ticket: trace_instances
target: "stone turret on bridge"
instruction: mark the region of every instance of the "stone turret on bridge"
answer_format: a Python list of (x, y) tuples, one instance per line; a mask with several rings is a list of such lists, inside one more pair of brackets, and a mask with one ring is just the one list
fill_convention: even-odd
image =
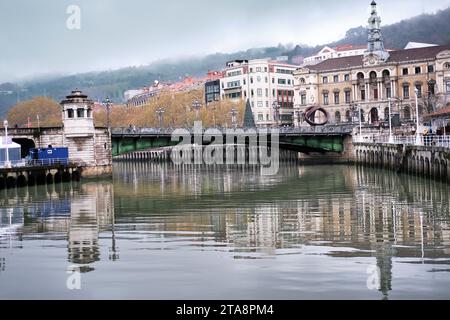
[(84, 167), (83, 172), (83, 176), (95, 176), (108, 174), (112, 174), (111, 136), (108, 128), (96, 128), (94, 125), (93, 112), (93, 101), (89, 99), (87, 95), (76, 89), (60, 103), (62, 108), (63, 120), (63, 145), (69, 148), (69, 162), (79, 163)]

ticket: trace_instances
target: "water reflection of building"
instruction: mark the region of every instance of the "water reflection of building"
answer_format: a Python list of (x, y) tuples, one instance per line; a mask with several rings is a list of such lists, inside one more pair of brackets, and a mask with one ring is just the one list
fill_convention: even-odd
[[(67, 184), (44, 186), (33, 188), (22, 188), (11, 192), (15, 192), (14, 196), (8, 195), (0, 199), (2, 206), (0, 210), (0, 230), (3, 230), (8, 214), (16, 222), (15, 235), (21, 239), (38, 234), (44, 238), (51, 235), (52, 239), (68, 239), (68, 262), (81, 266), (81, 271), (87, 271), (92, 270), (92, 264), (100, 259), (99, 238), (99, 233), (110, 229), (114, 217), (113, 194), (113, 183), (106, 183)], [(115, 245), (111, 245), (114, 251)]]
[[(86, 184), (82, 186), (82, 193), (71, 200), (71, 205), (70, 226), (68, 232), (68, 245), (69, 261), (76, 264), (84, 265), (88, 265), (100, 260), (100, 252), (98, 240), (101, 227), (107, 227), (111, 224), (113, 213), (113, 189), (112, 184)], [(85, 272), (90, 268), (84, 268)]]
[[(136, 168), (140, 187), (131, 191), (126, 183), (121, 183), (120, 174), (125, 178), (128, 164), (120, 164), (117, 170), (116, 197), (126, 204), (127, 210), (152, 220), (152, 211), (160, 222), (164, 214), (171, 218), (159, 224), (151, 223), (140, 227), (162, 232), (169, 231), (173, 234), (189, 231), (198, 234), (213, 234), (216, 243), (226, 243), (236, 258), (272, 257), (278, 254), (280, 249), (295, 249), (307, 245), (331, 247), (325, 250), (329, 256), (350, 257), (372, 257), (381, 271), (380, 290), (386, 299), (392, 287), (394, 257), (423, 258), (446, 257), (450, 255), (449, 202), (449, 191), (437, 182), (431, 182), (416, 178), (398, 176), (394, 173), (365, 168), (341, 167), (323, 167), (319, 171), (314, 167), (305, 167), (300, 170), (296, 167), (282, 168), (279, 177), (261, 177), (252, 173), (253, 169), (187, 168), (177, 169), (169, 165), (149, 164), (139, 164)], [(193, 246), (203, 244), (204, 238), (193, 242)], [(160, 170), (165, 170), (164, 180), (159, 180)], [(119, 217), (127, 212), (119, 212)], [(163, 205), (154, 205), (160, 201)]]

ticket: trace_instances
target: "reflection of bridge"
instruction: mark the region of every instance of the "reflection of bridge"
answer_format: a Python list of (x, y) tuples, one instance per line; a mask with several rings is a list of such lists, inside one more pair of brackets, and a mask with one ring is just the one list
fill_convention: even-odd
[[(279, 148), (304, 153), (316, 152), (325, 153), (329, 152), (336, 153), (341, 153), (345, 151), (345, 139), (351, 135), (353, 129), (353, 125), (344, 125), (340, 126), (305, 127), (301, 128), (279, 128)], [(113, 156), (144, 150), (166, 147), (177, 145), (179, 141), (171, 141), (175, 129), (135, 128), (118, 128), (112, 130), (112, 150)], [(223, 141), (226, 141), (225, 136), (230, 135), (241, 135), (248, 136), (252, 134), (266, 134), (270, 145), (272, 130), (250, 129), (208, 129), (201, 132), (204, 134), (215, 135), (211, 130), (215, 130), (224, 136)], [(194, 133), (193, 129), (183, 129), (191, 135), (192, 139), (194, 138)]]

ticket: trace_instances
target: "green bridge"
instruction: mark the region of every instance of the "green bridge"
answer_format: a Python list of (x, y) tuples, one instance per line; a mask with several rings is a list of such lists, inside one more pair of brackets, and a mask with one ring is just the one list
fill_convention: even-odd
[[(279, 147), (282, 149), (300, 152), (307, 154), (313, 152), (328, 153), (326, 152), (340, 153), (344, 152), (344, 141), (346, 137), (350, 137), (354, 126), (332, 126), (318, 127), (296, 128), (279, 128)], [(167, 129), (143, 128), (136, 129), (126, 128), (117, 128), (112, 130), (112, 155), (117, 156), (133, 152), (172, 146), (178, 145), (179, 141), (172, 141), (172, 134), (175, 130)], [(237, 131), (229, 130), (223, 130), (224, 141), (226, 141), (225, 135)], [(271, 135), (271, 130), (267, 131), (267, 140), (270, 147)], [(185, 129), (191, 133), (193, 143), (194, 135), (192, 129)], [(243, 130), (244, 135), (248, 134), (249, 130)], [(255, 133), (262, 132), (257, 130), (250, 131)], [(247, 136), (246, 141), (249, 141)], [(205, 145), (210, 143), (204, 143)]]

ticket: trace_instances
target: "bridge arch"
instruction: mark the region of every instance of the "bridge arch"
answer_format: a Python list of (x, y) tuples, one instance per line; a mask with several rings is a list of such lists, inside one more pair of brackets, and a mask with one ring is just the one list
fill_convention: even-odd
[(32, 149), (36, 148), (36, 144), (35, 144), (34, 140), (27, 138), (13, 138), (12, 141), (19, 144), (21, 147), (21, 157), (24, 158), (29, 154), (29, 150)]
[(27, 181), (26, 177), (22, 174), (18, 176), (17, 181), (17, 187), (25, 187), (27, 185)]

